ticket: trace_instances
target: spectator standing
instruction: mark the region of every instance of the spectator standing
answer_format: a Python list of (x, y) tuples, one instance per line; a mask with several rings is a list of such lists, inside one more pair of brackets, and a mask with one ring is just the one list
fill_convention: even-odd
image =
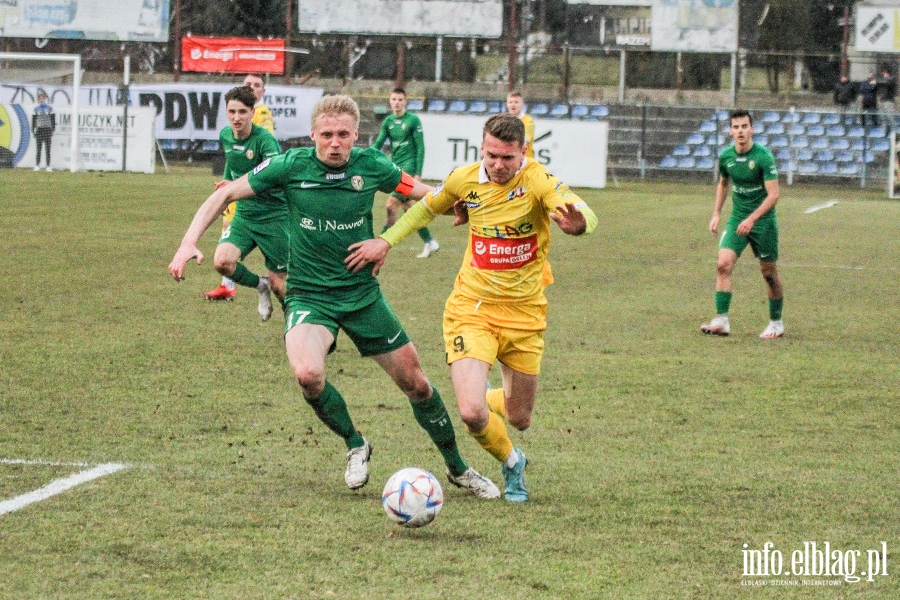
[(51, 156), (51, 144), (52, 136), (55, 131), (56, 121), (54, 110), (48, 101), (48, 97), (44, 91), (40, 90), (37, 95), (39, 105), (34, 109), (32, 117), (32, 131), (35, 137), (36, 143), (36, 161), (34, 169), (36, 171), (40, 170), (40, 160), (42, 147), (46, 148), (45, 152), (46, 162), (46, 170), (51, 173), (52, 169), (50, 164)]
[(878, 126), (879, 122), (877, 113), (878, 107), (878, 81), (874, 72), (870, 72), (868, 78), (859, 84), (859, 93), (861, 97), (861, 106), (863, 114), (863, 126)]
[(833, 97), (834, 103), (839, 106), (842, 113), (846, 113), (857, 99), (857, 87), (855, 82), (850, 81), (849, 77), (844, 74), (834, 86)]
[(879, 91), (879, 97), (882, 113), (885, 117), (888, 128), (894, 130), (894, 114), (896, 109), (895, 104), (895, 98), (897, 91), (897, 81), (889, 69), (885, 67), (881, 71), (881, 76), (878, 81)]

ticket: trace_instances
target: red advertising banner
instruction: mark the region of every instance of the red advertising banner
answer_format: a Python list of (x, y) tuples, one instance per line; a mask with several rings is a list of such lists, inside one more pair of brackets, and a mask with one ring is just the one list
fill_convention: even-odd
[(186, 72), (229, 73), (257, 73), (280, 74), (284, 73), (284, 55), (285, 45), (283, 39), (274, 39), (260, 40), (253, 38), (184, 36), (182, 40), (182, 70)]

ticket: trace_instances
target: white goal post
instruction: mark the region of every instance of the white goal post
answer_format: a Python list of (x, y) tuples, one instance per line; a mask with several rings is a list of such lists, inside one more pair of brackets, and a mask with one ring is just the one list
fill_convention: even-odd
[(79, 137), (80, 96), (81, 78), (82, 72), (80, 55), (62, 54), (18, 53), (8, 53), (0, 52), (0, 61), (38, 61), (64, 63), (72, 63), (72, 94), (70, 107), (72, 128), (70, 154), (70, 172), (77, 172), (81, 167)]

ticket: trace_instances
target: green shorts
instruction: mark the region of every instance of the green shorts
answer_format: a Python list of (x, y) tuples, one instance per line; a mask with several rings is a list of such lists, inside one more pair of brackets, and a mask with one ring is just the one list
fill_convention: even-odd
[(747, 236), (737, 236), (736, 229), (744, 219), (731, 216), (720, 239), (719, 249), (732, 249), (739, 257), (749, 243), (756, 258), (762, 261), (771, 262), (776, 262), (778, 258), (778, 226), (776, 218), (761, 219), (756, 222)]
[(219, 238), (219, 244), (228, 243), (232, 244), (240, 250), (242, 261), (254, 248), (258, 247), (264, 256), (266, 268), (271, 272), (284, 273), (287, 269), (287, 261), (289, 253), (289, 237), (286, 220), (271, 220), (262, 222), (246, 219), (237, 214)]
[[(354, 344), (362, 356), (367, 357), (388, 353), (405, 345), (410, 341), (399, 320), (379, 291), (374, 301), (363, 307), (346, 308), (332, 298), (312, 295), (293, 293), (289, 290), (285, 300), (285, 333), (295, 326), (302, 323), (322, 325), (328, 329), (336, 339), (339, 329), (344, 331)], [(328, 351), (333, 353), (336, 344)]]

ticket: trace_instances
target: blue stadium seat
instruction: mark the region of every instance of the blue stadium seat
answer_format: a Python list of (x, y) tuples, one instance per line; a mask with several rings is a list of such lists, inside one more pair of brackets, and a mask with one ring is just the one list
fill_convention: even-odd
[(572, 106), (571, 113), (571, 118), (582, 118), (588, 116), (590, 110), (588, 106), (583, 104), (577, 104)]
[(833, 162), (827, 162), (820, 165), (819, 173), (823, 175), (836, 175), (838, 172), (838, 167), (837, 163)]
[(689, 157), (684, 157), (678, 160), (678, 168), (685, 169), (691, 169), (696, 168), (696, 161), (693, 157), (687, 156)]
[(809, 138), (805, 136), (794, 137), (793, 143), (793, 147), (800, 148), (805, 148), (809, 147), (810, 143)]
[(834, 160), (839, 163), (848, 163), (853, 162), (854, 158), (853, 152), (848, 150), (844, 150), (838, 152)]
[(720, 109), (712, 115), (713, 120), (724, 121), (729, 121), (730, 115), (730, 111), (727, 109)]
[(691, 153), (691, 149), (686, 145), (677, 145), (673, 151), (673, 156), (689, 156)]
[(784, 115), (782, 119), (782, 123), (787, 124), (797, 123), (800, 119), (800, 115), (796, 112), (792, 113), (788, 111)]
[(805, 148), (797, 150), (796, 156), (796, 160), (801, 161), (810, 161), (814, 159), (814, 153), (811, 149)]
[(558, 103), (553, 106), (547, 115), (552, 118), (561, 118), (568, 117), (570, 109), (568, 104), (562, 103)]
[(839, 170), (839, 175), (850, 176), (855, 176), (859, 174), (860, 170), (858, 164), (846, 164), (841, 166)]
[(704, 145), (696, 146), (693, 152), (693, 156), (698, 157), (708, 157), (712, 155), (712, 153), (709, 147)]
[(407, 106), (407, 110), (415, 112), (420, 111), (424, 108), (424, 103), (423, 99), (419, 98), (413, 98), (408, 101)]
[(850, 126), (859, 124), (859, 119), (858, 115), (845, 115), (843, 121), (844, 124)]
[(715, 166), (715, 160), (711, 157), (704, 157), (699, 160), (696, 165), (698, 169), (708, 170), (712, 170)]
[(817, 174), (819, 169), (817, 164), (813, 162), (804, 162), (799, 164), (798, 173), (808, 175)]
[(463, 100), (452, 100), (449, 104), (447, 108), (447, 113), (456, 113), (456, 114), (465, 112), (467, 107), (467, 102)]
[(805, 125), (813, 124), (817, 124), (821, 121), (821, 117), (820, 113), (816, 112), (809, 112), (804, 114), (800, 122)]
[(776, 158), (781, 161), (791, 160), (792, 155), (792, 151), (788, 147), (784, 147), (777, 150), (776, 154)]
[(850, 148), (850, 141), (845, 138), (834, 138), (831, 142), (831, 148), (834, 150), (846, 150)]
[(677, 159), (672, 156), (665, 156), (660, 163), (660, 167), (665, 168), (676, 168), (678, 163)]
[(838, 124), (836, 125), (832, 125), (827, 128), (826, 133), (829, 137), (842, 137), (848, 134), (847, 133), (846, 128), (842, 125)]
[(889, 139), (885, 138), (881, 138), (873, 141), (871, 147), (872, 150), (876, 152), (884, 152), (890, 150), (891, 145)]
[(779, 164), (779, 171), (784, 172), (796, 172), (798, 169), (798, 164), (794, 161), (784, 161)]
[(806, 133), (805, 126), (799, 123), (790, 126), (788, 130), (788, 134), (794, 136), (801, 136)]
[(549, 112), (549, 106), (545, 103), (538, 103), (533, 105), (529, 111), (526, 111), (534, 117), (539, 117), (547, 115)]
[(767, 133), (772, 134), (785, 134), (785, 128), (782, 123), (772, 123), (768, 126)]
[(188, 151), (192, 150), (193, 142), (190, 140), (181, 140), (180, 143), (180, 149), (183, 151)]
[(717, 131), (717, 126), (716, 122), (707, 120), (701, 123), (700, 127), (699, 127), (698, 131), (705, 134), (714, 133)]
[(887, 136), (887, 129), (882, 126), (877, 126), (879, 127), (874, 127), (868, 132), (867, 137), (872, 138), (883, 138)]
[(781, 117), (779, 112), (775, 111), (768, 111), (762, 116), (761, 122), (766, 123), (775, 123), (780, 121)]
[(846, 135), (852, 138), (862, 138), (865, 134), (865, 129), (861, 126), (852, 126)]
[(835, 160), (835, 155), (833, 151), (829, 150), (820, 150), (816, 155), (816, 160), (820, 162), (829, 162)]
[(164, 151), (173, 151), (178, 150), (179, 144), (178, 140), (166, 139), (160, 139), (159, 142), (160, 148)]
[(875, 158), (875, 156), (874, 152), (870, 151), (864, 151), (862, 159), (863, 158), (864, 162), (869, 163), (874, 162)]
[(711, 146), (718, 147), (722, 147), (726, 145), (726, 137), (721, 134), (712, 134), (707, 139), (707, 144)]
[(824, 137), (816, 137), (811, 139), (810, 148), (817, 150), (822, 150), (830, 148), (831, 144), (828, 138)]
[(806, 127), (806, 134), (812, 136), (821, 136), (825, 135), (825, 127), (821, 124), (813, 124)]
[(754, 125), (754, 134), (765, 133), (767, 132), (767, 128), (765, 124), (763, 123), (759, 123)]
[(611, 113), (608, 107), (604, 105), (599, 105), (593, 107), (590, 112), (590, 116), (595, 117), (602, 118), (607, 116)]
[(506, 107), (504, 102), (494, 101), (489, 104), (488, 109), (488, 114), (496, 114), (501, 113), (506, 111)]
[(207, 140), (202, 143), (201, 150), (204, 152), (217, 152), (221, 149), (219, 141), (215, 140)]
[(756, 142), (762, 145), (767, 146), (768, 146), (769, 142), (769, 138), (768, 136), (764, 134), (762, 135), (758, 135), (754, 134), (753, 138), (754, 142)]
[(447, 102), (442, 99), (434, 99), (428, 101), (427, 112), (444, 112), (447, 107)]
[(470, 114), (483, 114), (487, 112), (488, 108), (487, 102), (483, 101), (476, 100), (471, 102), (468, 107), (467, 112)]
[(689, 135), (686, 141), (687, 144), (692, 145), (697, 145), (704, 144), (706, 138), (701, 134), (696, 132)]
[(769, 146), (772, 148), (783, 148), (789, 146), (788, 137), (781, 135), (771, 138)]
[(823, 115), (821, 123), (826, 126), (835, 125), (840, 123), (840, 115), (835, 113), (828, 113)]

